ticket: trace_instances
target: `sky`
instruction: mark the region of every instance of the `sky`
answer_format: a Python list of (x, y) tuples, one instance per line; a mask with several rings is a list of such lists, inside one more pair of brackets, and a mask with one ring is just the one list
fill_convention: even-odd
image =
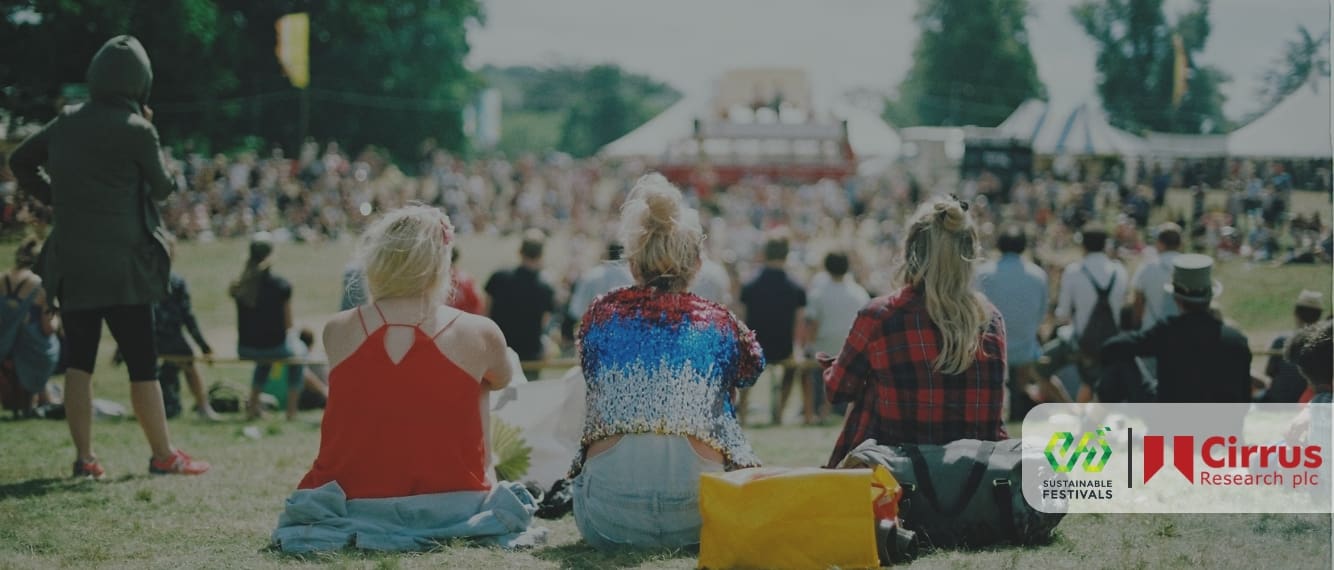
[[(890, 93), (909, 71), (918, 33), (912, 18), (916, 1), (824, 0), (483, 0), (487, 23), (471, 31), (469, 65), (543, 65), (612, 63), (660, 79), (687, 93), (707, 93), (713, 80), (730, 68), (764, 66), (800, 67), (806, 69), (820, 98), (863, 87)], [(1224, 88), (1226, 114), (1234, 120), (1263, 107), (1257, 92), (1260, 74), (1281, 54), (1285, 41), (1297, 37), (1297, 25), (1304, 24), (1317, 35), (1330, 27), (1330, 0), (1214, 0), (1211, 12), (1212, 31), (1204, 52), (1196, 57), (1197, 63), (1217, 66), (1233, 78)], [(1026, 24), (1039, 74), (1054, 101), (1096, 99), (1096, 47), (1069, 14), (1076, 0), (1029, 0), (1032, 12)], [(1169, 20), (1192, 4), (1191, 0), (1166, 0)]]

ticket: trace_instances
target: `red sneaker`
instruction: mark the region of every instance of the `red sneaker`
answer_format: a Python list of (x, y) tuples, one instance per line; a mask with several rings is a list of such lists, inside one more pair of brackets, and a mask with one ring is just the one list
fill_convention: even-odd
[(76, 460), (73, 464), (73, 477), (78, 478), (85, 478), (96, 481), (102, 480), (105, 476), (105, 471), (97, 460), (94, 459), (90, 461)]
[(150, 458), (149, 474), (166, 474), (199, 475), (207, 472), (210, 468), (210, 463), (193, 459), (182, 450), (175, 450), (169, 458), (162, 461)]

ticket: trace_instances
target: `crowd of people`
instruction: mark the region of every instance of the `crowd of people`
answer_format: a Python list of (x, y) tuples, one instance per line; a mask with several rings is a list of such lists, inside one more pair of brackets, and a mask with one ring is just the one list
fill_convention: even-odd
[[(185, 279), (171, 273), (171, 226), (185, 239), (249, 235), (249, 254), (229, 292), (236, 305), (240, 356), (256, 362), (249, 404), (253, 416), (274, 362), (302, 357), (310, 344), (292, 326), (293, 287), (275, 267), (275, 242), (360, 233), (359, 255), (346, 272), (348, 300), (322, 331), (328, 397), (317, 458), (286, 503), (273, 538), (282, 550), (332, 550), (359, 541), (394, 550), (465, 535), (509, 546), (533, 539), (534, 498), (523, 485), (497, 480), (491, 448), (488, 393), (523, 380), (519, 360), (540, 360), (560, 350), (562, 335), (575, 355), (588, 393), (580, 448), (571, 468), (574, 519), (584, 540), (597, 548), (686, 546), (700, 542), (699, 476), (762, 465), (745, 432), (748, 389), (769, 369), (781, 369), (777, 424), (790, 388), (800, 384), (804, 419), (813, 423), (845, 406), (829, 468), (863, 442), (933, 444), (1007, 439), (1005, 400), (1011, 421), (1039, 401), (1248, 402), (1256, 397), (1248, 339), (1218, 312), (1214, 256), (1185, 251), (1207, 216), (1200, 206), (1188, 221), (1155, 226), (1152, 247), (1139, 243), (1148, 219), (1137, 219), (1135, 195), (1076, 185), (1041, 193), (1022, 183), (1008, 204), (979, 195), (923, 197), (906, 178), (789, 187), (751, 179), (715, 194), (695, 187), (683, 192), (657, 173), (635, 178), (633, 166), (490, 161), (465, 165), (435, 150), (421, 177), (405, 178), (371, 152), (351, 162), (333, 145), (321, 156), (308, 146), (300, 159), (175, 164), (160, 151), (146, 96), (152, 80), (147, 55), (137, 41), (124, 35), (108, 42), (90, 64), (90, 103), (65, 113), (16, 148), (9, 161), (22, 191), (57, 214), (44, 242), (26, 241), (3, 280), (8, 299), (0, 339), (12, 338), (13, 371), (27, 387), (55, 369), (55, 329), (62, 329), (66, 418), (75, 448), (74, 476), (101, 479), (107, 473), (93, 450), (91, 377), (105, 322), (127, 366), (134, 412), (150, 446), (149, 473), (201, 475), (211, 467), (171, 444), (165, 386), (185, 372), (201, 415), (211, 416), (196, 373), (159, 354), (192, 351), (181, 329), (211, 354), (192, 313)], [(1299, 329), (1283, 342), (1262, 397), (1270, 401), (1331, 401), (1331, 324), (1320, 292), (1304, 290), (1293, 308)], [(523, 231), (518, 265), (477, 282), (454, 269), (456, 233), (496, 235)], [(572, 249), (607, 243), (605, 260), (554, 285), (543, 269), (547, 232), (559, 228), (573, 234)], [(1293, 439), (1328, 439), (1329, 417), (1314, 411), (1293, 423)], [(289, 419), (314, 371), (290, 364), (285, 368)], [(1070, 243), (1084, 254), (1061, 267), (1052, 260)], [(1023, 256), (1035, 236), (1046, 270)], [(1121, 262), (1131, 251), (1141, 257), (1133, 275)], [(1067, 364), (1077, 370), (1073, 386), (1058, 375)], [(993, 246), (1002, 253), (994, 263), (980, 263)], [(1053, 311), (1050, 280), (1059, 276)]]

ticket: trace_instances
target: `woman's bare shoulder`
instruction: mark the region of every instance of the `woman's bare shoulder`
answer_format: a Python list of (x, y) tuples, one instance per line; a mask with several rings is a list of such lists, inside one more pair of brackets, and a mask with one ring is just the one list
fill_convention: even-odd
[(355, 308), (337, 313), (330, 317), (326, 324), (324, 329), (326, 333), (335, 333), (342, 332), (346, 329), (360, 330), (362, 320), (359, 314), (359, 309)]
[(321, 337), (331, 365), (345, 357), (353, 351), (366, 334), (362, 327), (362, 321), (357, 309), (353, 309), (335, 314), (326, 323)]
[(504, 335), (497, 324), (488, 317), (464, 312), (459, 315), (455, 323), (451, 326), (456, 332), (465, 334), (471, 337), (477, 338), (489, 345), (498, 344), (503, 347), (505, 343)]

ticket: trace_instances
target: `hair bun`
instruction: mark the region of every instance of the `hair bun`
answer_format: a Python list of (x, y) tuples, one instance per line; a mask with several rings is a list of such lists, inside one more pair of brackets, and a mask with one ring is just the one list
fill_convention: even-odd
[(640, 194), (638, 198), (643, 200), (646, 206), (642, 215), (641, 222), (644, 230), (649, 233), (660, 232), (670, 232), (677, 226), (681, 210), (681, 194), (660, 174), (655, 173), (644, 176), (639, 182)]
[(952, 200), (943, 200), (935, 204), (935, 219), (944, 229), (950, 232), (956, 232), (963, 231), (966, 226), (965, 212), (958, 201)]

